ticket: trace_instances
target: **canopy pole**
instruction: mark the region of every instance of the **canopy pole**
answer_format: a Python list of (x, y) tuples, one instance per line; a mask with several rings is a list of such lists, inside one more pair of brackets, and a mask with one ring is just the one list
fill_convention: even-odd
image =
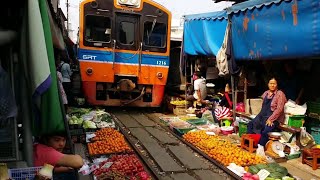
[(235, 83), (234, 75), (231, 75), (231, 79), (232, 93), (232, 100), (233, 98), (232, 103), (233, 103), (232, 108), (233, 118), (235, 122), (236, 119), (236, 102), (237, 104), (236, 100), (236, 96)]
[(28, 166), (31, 167), (33, 166), (33, 142), (32, 135), (31, 120), (31, 116), (30, 112), (33, 111), (29, 108), (31, 107), (30, 98), (28, 87), (26, 83), (28, 81), (24, 78), (26, 77), (22, 75), (18, 77), (20, 77), (20, 82), (21, 86), (20, 91), (19, 89), (21, 95), (20, 99), (21, 107), (21, 115), (23, 131), (23, 152), (24, 158)]

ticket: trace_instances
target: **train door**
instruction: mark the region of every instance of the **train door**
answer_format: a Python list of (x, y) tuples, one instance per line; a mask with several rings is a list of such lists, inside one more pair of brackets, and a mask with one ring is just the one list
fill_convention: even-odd
[[(114, 47), (116, 51), (114, 60), (116, 65), (115, 66), (115, 75), (117, 74), (133, 76), (138, 76), (140, 65), (139, 65), (141, 58), (140, 59), (141, 49), (140, 45), (141, 39), (139, 29), (139, 16), (133, 15), (117, 13), (115, 23), (116, 28), (115, 39), (115, 47)], [(117, 66), (117, 64), (121, 64), (121, 66)]]

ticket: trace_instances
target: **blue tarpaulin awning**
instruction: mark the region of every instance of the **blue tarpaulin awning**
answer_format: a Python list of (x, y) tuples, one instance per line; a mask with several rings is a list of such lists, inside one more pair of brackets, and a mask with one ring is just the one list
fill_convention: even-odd
[(310, 57), (320, 56), (320, 7), (319, 0), (251, 0), (246, 2), (231, 6), (226, 10), (232, 24), (232, 40), (235, 60), (259, 60), (282, 59), (286, 59)]
[(191, 55), (204, 55), (209, 56), (216, 55), (220, 48), (222, 44), (224, 38), (225, 32), (227, 25), (227, 11), (219, 11), (217, 12), (208, 13), (189, 15), (185, 16), (184, 29), (184, 39), (183, 41), (184, 53)]

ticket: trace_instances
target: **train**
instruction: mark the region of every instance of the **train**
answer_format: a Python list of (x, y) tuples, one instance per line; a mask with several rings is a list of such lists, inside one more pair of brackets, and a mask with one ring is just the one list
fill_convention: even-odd
[(165, 87), (167, 82), (170, 63), (170, 42), (171, 20), (172, 16), (170, 11), (161, 5), (151, 0), (85, 0), (80, 3), (79, 18), (80, 16), (79, 27), (77, 55), (80, 71), (82, 91), (86, 101), (89, 105), (106, 106), (158, 107), (160, 107), (164, 96)]

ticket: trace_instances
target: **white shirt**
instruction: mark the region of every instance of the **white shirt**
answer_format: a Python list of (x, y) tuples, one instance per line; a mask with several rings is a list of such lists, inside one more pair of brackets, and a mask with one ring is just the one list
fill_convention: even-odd
[(61, 62), (62, 66), (61, 67), (61, 73), (63, 78), (63, 82), (71, 82), (71, 78), (72, 72), (70, 68), (70, 65), (67, 63)]
[(206, 82), (204, 78), (198, 78), (200, 79), (196, 79), (194, 82), (194, 93), (193, 95), (195, 99), (199, 99), (198, 94), (197, 96), (197, 91), (200, 90), (201, 98), (202, 100), (206, 98), (207, 94)]

